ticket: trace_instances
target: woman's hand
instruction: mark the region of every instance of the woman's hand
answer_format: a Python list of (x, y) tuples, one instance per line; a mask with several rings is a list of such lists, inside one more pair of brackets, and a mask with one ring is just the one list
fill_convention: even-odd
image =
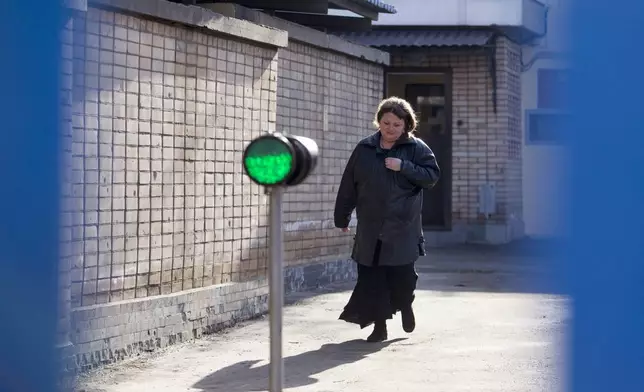
[(395, 171), (400, 171), (401, 169), (401, 165), (402, 161), (400, 159), (396, 158), (385, 158), (385, 166), (389, 169)]
[(347, 226), (347, 228), (342, 228), (341, 231), (345, 233), (350, 232), (350, 230)]

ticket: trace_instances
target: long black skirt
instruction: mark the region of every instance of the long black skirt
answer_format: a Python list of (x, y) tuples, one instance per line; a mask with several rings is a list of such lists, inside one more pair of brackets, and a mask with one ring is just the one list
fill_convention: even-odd
[(411, 305), (415, 297), (414, 293), (418, 277), (416, 273), (414, 263), (398, 266), (382, 266), (378, 265), (381, 244), (380, 240), (376, 246), (373, 265), (369, 266), (358, 264), (358, 279), (350, 298), (339, 318), (347, 322), (357, 324), (363, 329), (377, 321), (384, 321), (391, 318), (399, 311)]

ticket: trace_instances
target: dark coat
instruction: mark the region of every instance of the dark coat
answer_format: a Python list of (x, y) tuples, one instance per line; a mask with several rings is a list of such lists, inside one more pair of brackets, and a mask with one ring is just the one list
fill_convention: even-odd
[[(376, 132), (358, 143), (351, 155), (344, 171), (338, 191), (335, 206), (334, 216), (335, 226), (339, 228), (347, 228), (354, 208), (357, 215), (357, 226), (352, 257), (358, 263), (369, 266), (373, 263), (375, 248), (378, 240), (382, 241), (379, 264), (393, 266), (414, 263), (424, 252), (424, 241), (422, 229), (422, 210), (423, 190), (433, 187), (439, 179), (440, 170), (432, 150), (420, 139), (413, 137), (403, 137), (388, 151), (380, 148), (380, 133)], [(394, 157), (402, 160), (400, 172), (396, 172), (385, 167), (385, 157)]]

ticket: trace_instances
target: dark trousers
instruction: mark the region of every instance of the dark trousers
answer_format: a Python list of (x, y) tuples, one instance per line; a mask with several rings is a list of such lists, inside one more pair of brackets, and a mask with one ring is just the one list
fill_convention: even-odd
[(400, 266), (382, 266), (378, 264), (381, 242), (377, 243), (373, 266), (365, 266), (358, 263), (358, 279), (351, 296), (340, 317), (341, 320), (357, 324), (364, 328), (377, 321), (384, 321), (392, 318), (395, 313), (411, 305), (415, 297), (414, 293), (418, 277), (413, 263)]

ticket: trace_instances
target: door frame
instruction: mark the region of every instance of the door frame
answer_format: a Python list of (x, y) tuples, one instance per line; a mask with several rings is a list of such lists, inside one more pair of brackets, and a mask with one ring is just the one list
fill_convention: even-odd
[(453, 70), (449, 67), (403, 67), (389, 66), (384, 68), (383, 81), (383, 99), (388, 98), (388, 76), (394, 74), (404, 74), (411, 75), (416, 74), (420, 75), (435, 74), (443, 74), (445, 79), (446, 120), (449, 133), (448, 147), (446, 152), (448, 164), (443, 166), (440, 161), (441, 175), (439, 181), (446, 181), (445, 207), (443, 212), (445, 222), (445, 226), (423, 226), (423, 229), (429, 231), (451, 231), (453, 227), (453, 128)]

